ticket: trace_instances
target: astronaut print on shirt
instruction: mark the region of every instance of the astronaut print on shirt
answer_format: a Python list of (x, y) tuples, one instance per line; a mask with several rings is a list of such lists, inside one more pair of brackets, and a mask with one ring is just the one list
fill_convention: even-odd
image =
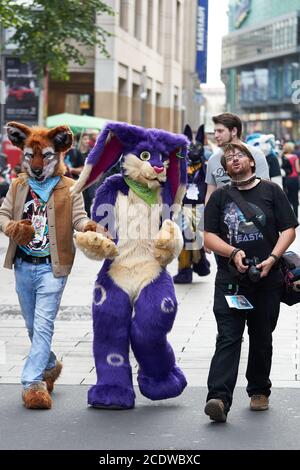
[[(242, 212), (234, 202), (231, 202), (225, 205), (224, 212), (224, 221), (228, 228), (228, 244), (233, 245), (236, 243), (245, 243), (264, 239), (262, 234), (253, 222), (245, 220), (247, 219)], [(257, 220), (265, 227), (266, 221), (266, 217), (262, 210), (257, 206), (251, 203), (248, 203), (255, 212)]]

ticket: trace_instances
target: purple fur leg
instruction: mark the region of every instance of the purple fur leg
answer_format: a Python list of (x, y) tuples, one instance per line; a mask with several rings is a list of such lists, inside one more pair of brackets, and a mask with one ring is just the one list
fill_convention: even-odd
[(155, 400), (166, 399), (180, 395), (187, 384), (186, 380), (181, 370), (176, 366), (174, 353), (166, 338), (167, 333), (171, 330), (176, 315), (177, 307), (177, 303), (171, 276), (164, 270), (158, 278), (142, 290), (134, 306), (135, 312), (135, 316), (132, 322), (131, 333), (131, 345), (136, 358), (139, 364), (138, 382), (141, 393), (148, 398)]
[(127, 409), (133, 407), (135, 396), (133, 388), (131, 367), (129, 361), (129, 340), (132, 309), (128, 295), (113, 283), (113, 282), (105, 272), (105, 265), (97, 278), (94, 291), (93, 314), (94, 339), (93, 347), (97, 376), (97, 384), (90, 389), (88, 393), (88, 402), (92, 407)]

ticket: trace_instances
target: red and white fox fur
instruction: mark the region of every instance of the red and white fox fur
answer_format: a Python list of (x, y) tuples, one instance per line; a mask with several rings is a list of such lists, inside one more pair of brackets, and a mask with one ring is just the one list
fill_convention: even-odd
[[(24, 172), (20, 174), (19, 178), (25, 182), (31, 177), (41, 182), (52, 176), (63, 176), (66, 168), (63, 162), (63, 154), (72, 147), (73, 139), (73, 134), (69, 127), (65, 125), (55, 127), (51, 129), (36, 127), (31, 128), (24, 124), (10, 121), (7, 125), (7, 132), (10, 142), (19, 148), (23, 151), (22, 168)], [(26, 245), (30, 242), (34, 235), (34, 228), (29, 220), (22, 220), (18, 221), (11, 221), (6, 228), (5, 232), (7, 236), (11, 238), (19, 245)], [(87, 224), (85, 230), (96, 231), (96, 223), (92, 221)]]

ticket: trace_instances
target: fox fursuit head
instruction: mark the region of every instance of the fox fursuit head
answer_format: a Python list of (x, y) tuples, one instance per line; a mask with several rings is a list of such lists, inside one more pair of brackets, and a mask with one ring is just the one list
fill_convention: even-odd
[[(187, 384), (184, 374), (176, 364), (174, 352), (166, 337), (173, 325), (177, 310), (177, 304), (172, 278), (165, 268), (181, 251), (183, 244), (181, 232), (166, 209), (180, 203), (185, 192), (186, 180), (186, 154), (188, 141), (185, 136), (174, 134), (158, 129), (147, 129), (122, 123), (109, 123), (103, 130), (87, 159), (85, 167), (74, 188), (74, 192), (83, 190), (94, 183), (120, 160), (122, 173), (107, 177), (98, 188), (92, 210), (92, 219), (103, 225), (113, 234), (113, 240), (108, 240), (94, 233), (81, 233), (76, 236), (77, 246), (88, 256), (97, 260), (105, 259), (96, 281), (93, 301), (94, 353), (98, 382), (88, 391), (88, 403), (95, 408), (129, 409), (134, 406), (135, 398), (129, 354), (130, 345), (138, 363), (138, 385), (142, 394), (153, 401), (175, 397), (181, 394)], [(151, 225), (152, 217), (156, 210), (157, 224)]]
[(42, 183), (50, 176), (62, 176), (65, 171), (65, 167), (63, 163), (62, 152), (66, 151), (72, 146), (73, 138), (73, 134), (68, 126), (60, 126), (50, 129), (35, 127), (31, 128), (23, 124), (15, 122), (9, 122), (7, 125), (7, 133), (12, 144), (21, 149), (23, 153), (22, 169), (28, 176), (33, 178)]

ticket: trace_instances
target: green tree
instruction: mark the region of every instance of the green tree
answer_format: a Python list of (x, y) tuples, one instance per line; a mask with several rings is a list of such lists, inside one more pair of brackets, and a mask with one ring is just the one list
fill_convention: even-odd
[(105, 14), (114, 14), (113, 10), (101, 0), (26, 0), (21, 1), (11, 0), (0, 0), (0, 25), (5, 28), (14, 27), (15, 32), (9, 41), (17, 45), (17, 54), (23, 62), (34, 61), (37, 66), (38, 73), (44, 80), (44, 88), (47, 88), (48, 73), (55, 79), (65, 80), (69, 79), (68, 66), (71, 61), (83, 66), (86, 61), (84, 55), (77, 46), (97, 46), (104, 55), (108, 56), (106, 45), (106, 40), (109, 35), (102, 27), (96, 24), (96, 15)]
[(10, 0), (0, 0), (0, 28), (8, 28), (14, 26), (16, 26), (20, 24), (20, 20), (17, 15), (17, 13), (15, 7), (15, 3)]

